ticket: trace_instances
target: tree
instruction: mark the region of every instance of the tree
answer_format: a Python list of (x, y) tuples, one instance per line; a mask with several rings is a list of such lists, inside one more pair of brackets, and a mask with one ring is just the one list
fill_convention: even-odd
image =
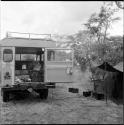
[(74, 53), (75, 61), (79, 63), (81, 67), (82, 70), (84, 71), (87, 67), (88, 61), (89, 63), (88, 59), (90, 55), (88, 52), (89, 51), (91, 46), (90, 45), (91, 40), (89, 31), (85, 30), (81, 30), (83, 31), (80, 31), (77, 33), (73, 35), (68, 36), (69, 41), (72, 41), (73, 45), (71, 46), (74, 50)]
[(111, 41), (109, 47), (110, 45), (110, 49), (109, 53), (107, 53), (106, 57), (107, 63), (108, 61), (111, 65), (115, 65), (120, 62), (123, 61), (123, 41), (124, 35), (123, 37), (121, 36), (113, 36), (115, 37), (110, 37), (109, 40)]
[(121, 9), (124, 9), (124, 1), (115, 1), (116, 5)]
[(99, 44), (99, 48), (101, 49), (97, 49), (98, 51), (98, 58), (99, 56), (100, 60), (105, 61), (106, 56), (105, 56), (108, 51), (106, 49), (107, 44), (106, 41), (107, 43), (106, 37), (107, 39), (108, 34), (107, 32), (109, 28), (110, 28), (112, 23), (120, 19), (119, 17), (114, 17), (115, 12), (119, 11), (118, 10), (118, 8), (113, 8), (111, 4), (109, 2), (105, 2), (101, 8), (99, 13), (97, 15), (96, 13), (92, 14), (87, 23), (85, 24), (84, 24), (89, 32), (90, 32), (92, 38), (93, 36), (95, 40), (96, 39), (97, 44)]
[[(98, 44), (96, 43), (92, 44), (92, 52), (95, 52), (90, 56), (92, 56), (92, 60), (96, 60), (100, 65), (102, 62), (103, 61), (99, 59), (101, 58), (97, 56), (104, 54), (103, 55), (105, 54), (106, 58), (105, 62), (106, 61), (108, 62), (112, 65), (115, 65), (121, 61), (123, 61), (123, 37), (121, 36), (115, 36), (113, 38), (113, 36), (106, 39), (108, 41), (102, 44)], [(97, 53), (99, 52), (104, 52), (101, 54)], [(101, 51), (102, 50), (104, 51)]]

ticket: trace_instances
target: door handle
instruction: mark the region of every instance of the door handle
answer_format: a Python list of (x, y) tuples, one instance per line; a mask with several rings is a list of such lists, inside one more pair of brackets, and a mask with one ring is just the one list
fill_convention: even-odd
[(67, 74), (72, 75), (73, 71), (72, 72), (72, 68), (67, 68)]

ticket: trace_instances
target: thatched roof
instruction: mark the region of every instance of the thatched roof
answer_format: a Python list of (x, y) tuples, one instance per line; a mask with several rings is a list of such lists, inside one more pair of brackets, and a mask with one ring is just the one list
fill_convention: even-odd
[(104, 63), (98, 66), (98, 68), (99, 68), (106, 71), (113, 72), (118, 72), (118, 70), (116, 70), (113, 66), (112, 67), (109, 63), (105, 62)]
[(107, 62), (104, 62), (100, 65), (95, 64), (97, 63), (92, 62), (92, 66), (103, 70), (105, 71), (112, 72), (123, 72), (123, 62), (121, 62), (115, 66), (114, 67)]

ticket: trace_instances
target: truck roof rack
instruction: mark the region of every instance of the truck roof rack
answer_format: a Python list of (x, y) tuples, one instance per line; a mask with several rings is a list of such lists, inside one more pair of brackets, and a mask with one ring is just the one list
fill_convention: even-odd
[(22, 38), (35, 39), (51, 39), (51, 34), (41, 34), (31, 33), (27, 33), (13, 32), (7, 32), (6, 35), (7, 38)]

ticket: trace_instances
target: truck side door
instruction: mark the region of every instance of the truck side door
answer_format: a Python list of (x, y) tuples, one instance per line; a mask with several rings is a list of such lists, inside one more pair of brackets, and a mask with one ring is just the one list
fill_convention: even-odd
[(14, 58), (15, 52), (15, 48), (13, 47), (2, 47), (1, 50), (2, 55), (1, 53), (2, 56), (1, 57), (2, 62), (1, 60), (2, 66), (1, 68), (2, 72), (1, 70), (1, 75), (2, 79), (1, 77), (2, 83), (2, 85), (8, 85), (6, 84), (10, 85), (14, 84), (14, 76), (15, 62), (15, 56)]
[(50, 49), (52, 48), (47, 49), (49, 48), (45, 49), (45, 82), (57, 82), (55, 83), (64, 82), (62, 83), (67, 82), (73, 82), (72, 77), (73, 79), (73, 71), (72, 73), (73, 67), (73, 50), (71, 49), (56, 49), (54, 48)]

